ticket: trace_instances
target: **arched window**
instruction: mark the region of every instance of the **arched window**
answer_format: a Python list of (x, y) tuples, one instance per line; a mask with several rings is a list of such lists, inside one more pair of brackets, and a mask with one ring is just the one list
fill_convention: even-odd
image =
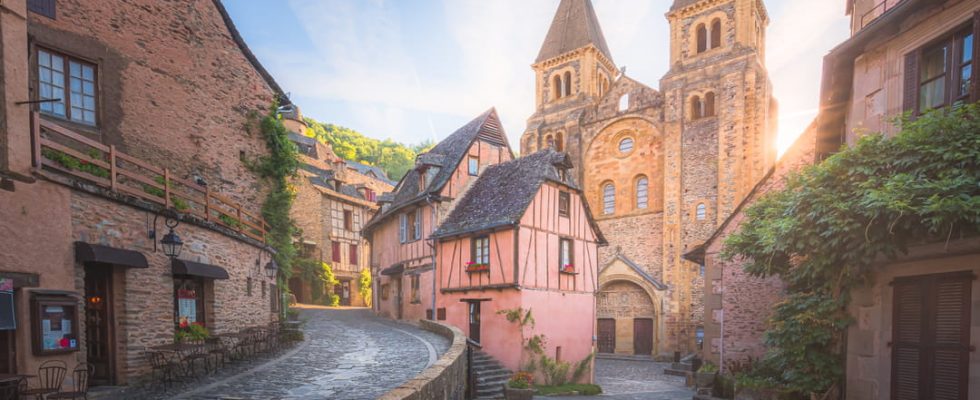
[(556, 75), (554, 78), (553, 91), (554, 89), (554, 99), (560, 99), (562, 96), (563, 85), (562, 84), (562, 79), (560, 75)]
[(694, 120), (699, 119), (703, 117), (703, 105), (701, 100), (699, 96), (692, 96), (690, 103), (691, 115), (691, 119)]
[(721, 20), (716, 18), (712, 21), (711, 26), (710, 33), (711, 41), (710, 48), (717, 48), (721, 46)]
[(546, 137), (546, 147), (549, 148), (555, 148), (555, 141), (553, 137), (549, 135), (549, 136)]
[(633, 150), (634, 146), (634, 140), (629, 137), (622, 139), (619, 144), (619, 149), (620, 153), (624, 154), (628, 154)]
[(564, 150), (563, 139), (563, 134), (560, 132), (555, 135), (554, 144), (555, 146), (554, 149), (560, 152)]
[(701, 203), (697, 205), (696, 210), (695, 216), (697, 220), (701, 221), (706, 219), (706, 205), (702, 203)]
[(630, 98), (628, 93), (621, 96), (619, 102), (618, 110), (621, 112), (626, 111), (629, 107)]
[(703, 117), (711, 117), (715, 115), (715, 95), (712, 91), (705, 94), (704, 105), (704, 110)]
[(707, 30), (704, 24), (699, 24), (696, 29), (697, 45), (697, 53), (701, 53), (707, 50)]
[(572, 91), (572, 84), (571, 73), (567, 71), (566, 71), (564, 75), (564, 91), (563, 96), (567, 96), (571, 95)]
[(636, 209), (644, 209), (648, 208), (648, 179), (644, 176), (640, 176), (636, 181), (636, 187), (635, 191), (636, 195)]
[(613, 183), (605, 183), (602, 188), (603, 198), (603, 215), (612, 215), (615, 210), (615, 189)]

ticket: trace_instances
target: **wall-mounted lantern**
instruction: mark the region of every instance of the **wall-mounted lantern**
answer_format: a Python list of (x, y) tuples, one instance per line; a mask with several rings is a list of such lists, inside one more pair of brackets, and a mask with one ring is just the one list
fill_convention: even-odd
[[(162, 237), (159, 241), (163, 249), (164, 254), (173, 259), (178, 257), (182, 250), (183, 242), (177, 234), (174, 229), (179, 225), (179, 221), (175, 218), (165, 217), (165, 225), (169, 228), (169, 232)], [(149, 238), (154, 240), (154, 252), (156, 252), (157, 248), (156, 222), (159, 215), (154, 217), (153, 228), (149, 230), (148, 234)]]

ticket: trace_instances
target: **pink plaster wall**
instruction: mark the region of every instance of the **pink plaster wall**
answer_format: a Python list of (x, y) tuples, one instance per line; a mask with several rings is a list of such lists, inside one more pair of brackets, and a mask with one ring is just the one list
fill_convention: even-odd
[(508, 229), (489, 234), (490, 244), (490, 271), (469, 273), (465, 271), (468, 262), (472, 262), (471, 255), (472, 238), (468, 237), (438, 243), (438, 256), (440, 288), (454, 288), (477, 287), (488, 285), (514, 284), (514, 248), (513, 244), (514, 230)]

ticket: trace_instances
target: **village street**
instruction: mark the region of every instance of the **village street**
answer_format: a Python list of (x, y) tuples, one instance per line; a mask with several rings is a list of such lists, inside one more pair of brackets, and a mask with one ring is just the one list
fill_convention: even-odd
[[(685, 381), (683, 377), (665, 375), (664, 371), (671, 363), (654, 362), (642, 360), (598, 358), (596, 362), (596, 383), (603, 389), (603, 394), (592, 398), (599, 400), (690, 400), (693, 396), (693, 390), (684, 386)], [(587, 399), (590, 397), (572, 396), (546, 397), (538, 396), (534, 399)]]

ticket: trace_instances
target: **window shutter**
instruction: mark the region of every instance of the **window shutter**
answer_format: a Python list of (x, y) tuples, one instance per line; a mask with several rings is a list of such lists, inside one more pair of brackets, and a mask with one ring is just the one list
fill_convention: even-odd
[(919, 67), (918, 69), (919, 51), (913, 51), (905, 56), (904, 69), (904, 82), (903, 107), (904, 111), (913, 113), (913, 115), (918, 113)]
[(27, 0), (27, 9), (32, 12), (45, 16), (52, 19), (56, 19), (56, 10), (55, 6), (56, 2), (55, 0)]
[(933, 389), (932, 398), (938, 400), (966, 400), (967, 396), (970, 347), (970, 309), (972, 280), (966, 275), (937, 278), (935, 288), (935, 309), (932, 320), (935, 337), (935, 352), (933, 356), (932, 366), (929, 370), (932, 380), (931, 385)]
[(414, 230), (414, 239), (421, 239), (422, 235), (422, 229), (421, 231), (422, 223), (422, 209), (420, 208), (416, 210), (416, 214)]
[(406, 242), (407, 230), (407, 214), (400, 214), (399, 235), (399, 240), (402, 244)]
[(922, 283), (917, 282), (897, 283), (894, 290), (892, 376), (892, 395), (894, 400), (919, 400), (920, 377), (922, 364), (923, 308), (924, 295)]

